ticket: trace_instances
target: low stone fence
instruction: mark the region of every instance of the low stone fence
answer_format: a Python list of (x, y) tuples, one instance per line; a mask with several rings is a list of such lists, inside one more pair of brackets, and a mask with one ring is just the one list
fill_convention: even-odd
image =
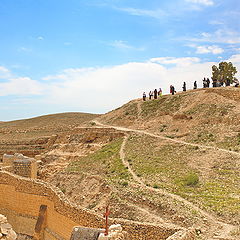
[[(61, 191), (48, 185), (47, 183), (33, 179), (23, 178), (4, 171), (0, 171), (0, 212), (5, 215), (15, 231), (18, 233), (33, 236), (36, 223), (38, 218), (40, 206), (45, 205), (47, 206), (46, 217), (46, 221), (44, 229), (44, 239), (53, 240), (57, 240), (70, 239), (73, 227), (78, 226), (97, 228), (104, 228), (104, 218), (87, 210), (73, 204), (69, 202)], [(164, 225), (160, 225), (148, 224), (118, 219), (110, 219), (109, 224), (120, 224), (128, 234), (130, 240), (165, 240), (170, 236), (182, 229), (176, 228), (171, 228)]]

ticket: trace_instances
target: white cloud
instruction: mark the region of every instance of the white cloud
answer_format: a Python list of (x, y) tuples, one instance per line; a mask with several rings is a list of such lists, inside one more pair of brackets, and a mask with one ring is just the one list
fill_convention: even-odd
[[(0, 84), (0, 96), (13, 95), (23, 98), (26, 104), (37, 104), (26, 100), (30, 97), (38, 95), (38, 106), (42, 105), (43, 110), (39, 110), (39, 114), (44, 110), (44, 106), (48, 106), (53, 112), (57, 109), (62, 109), (62, 111), (81, 111), (102, 113), (113, 109), (120, 106), (130, 100), (141, 97), (143, 91), (147, 91), (162, 87), (164, 94), (169, 92), (169, 85), (172, 84), (175, 86), (177, 91), (181, 91), (183, 81), (187, 82), (187, 88), (192, 89), (194, 80), (198, 81), (198, 86), (201, 87), (203, 77), (211, 77), (211, 66), (219, 62), (202, 62), (199, 58), (189, 57), (183, 58), (163, 57), (153, 58), (145, 62), (130, 62), (125, 64), (107, 67), (85, 68), (74, 68), (66, 69), (55, 75), (50, 75), (43, 78), (47, 82), (41, 81), (35, 81), (27, 77), (10, 79), (6, 82)], [(240, 54), (236, 54), (226, 61), (232, 61), (239, 71), (240, 69)], [(239, 79), (239, 72), (237, 76)]]
[(38, 36), (37, 39), (40, 40), (44, 40), (44, 37), (40, 36)]
[(207, 53), (216, 54), (220, 54), (224, 52), (224, 49), (221, 48), (215, 45), (211, 45), (213, 46), (196, 46), (196, 53), (199, 54), (209, 54)]
[[(132, 62), (120, 65), (109, 67), (105, 67), (86, 69), (66, 69), (61, 73), (48, 79), (51, 82), (49, 86), (51, 90), (45, 100), (49, 104), (59, 104), (63, 106), (74, 107), (82, 111), (99, 112), (103, 112), (111, 110), (132, 99), (141, 97), (142, 92), (152, 90), (161, 87), (165, 93), (169, 93), (169, 84), (175, 85), (177, 91), (181, 91), (183, 81), (187, 82), (187, 87), (192, 89), (195, 79), (200, 87), (202, 86), (202, 79), (205, 77), (211, 77), (211, 66), (219, 62), (201, 62), (199, 58), (186, 58), (161, 57), (159, 58), (153, 58), (146, 62)], [(228, 61), (232, 60), (235, 66), (240, 70), (240, 54), (232, 56)]]
[(122, 11), (127, 13), (131, 15), (138, 16), (142, 16), (154, 18), (159, 19), (163, 18), (162, 17), (167, 15), (167, 13), (161, 9), (151, 10), (142, 9), (134, 8), (119, 8), (115, 7), (116, 10)]
[(225, 23), (223, 21), (215, 20), (211, 20), (210, 22), (209, 20), (209, 24), (214, 25), (222, 25)]
[[(227, 60), (233, 63), (234, 64), (239, 64), (240, 66), (240, 54), (237, 54), (232, 56)], [(240, 67), (238, 70), (240, 71)]]
[(18, 50), (20, 52), (24, 52), (28, 53), (32, 52), (32, 49), (25, 47), (19, 47)]
[[(55, 76), (51, 76), (54, 83), (49, 85), (51, 94), (48, 95), (46, 100), (49, 104), (53, 104), (57, 103), (66, 106), (77, 107), (82, 110), (89, 111), (102, 112), (110, 110), (115, 108), (129, 100), (140, 97), (143, 91), (147, 91), (161, 87), (167, 94), (170, 84), (174, 84), (177, 89), (181, 90), (182, 82), (185, 80), (191, 89), (194, 80), (199, 80), (199, 84), (204, 76), (209, 76), (211, 72), (211, 66), (216, 63), (200, 63), (198, 58), (156, 58), (146, 62), (132, 62), (116, 66), (110, 67), (97, 68), (89, 70), (75, 69), (67, 70)], [(171, 64), (171, 66), (165, 66), (162, 64)]]
[(219, 29), (216, 31), (211, 33), (207, 32), (204, 32), (202, 33), (198, 36), (194, 38), (185, 39), (192, 42), (205, 42), (216, 43), (235, 44), (239, 44), (240, 42), (240, 33), (238, 32), (227, 29)]
[(11, 76), (11, 75), (10, 71), (6, 68), (2, 66), (0, 66), (0, 79), (5, 79)]
[(17, 78), (12, 78), (7, 80), (6, 82), (0, 83), (0, 96), (16, 95), (19, 96), (40, 95), (42, 92), (43, 94), (43, 85), (37, 81), (33, 80), (28, 77), (19, 77)]
[(200, 62), (200, 59), (195, 57), (176, 58), (174, 57), (162, 57), (158, 58), (154, 58), (150, 59), (150, 62), (155, 62), (161, 64), (167, 65), (172, 64), (179, 66), (188, 66), (192, 64)]
[(143, 48), (138, 48), (130, 45), (125, 41), (119, 40), (115, 40), (115, 41), (109, 44), (111, 46), (118, 49), (125, 50), (133, 50), (142, 51), (145, 49)]
[(210, 0), (186, 0), (184, 1), (196, 4), (201, 4), (206, 6), (210, 6), (214, 5), (214, 1)]

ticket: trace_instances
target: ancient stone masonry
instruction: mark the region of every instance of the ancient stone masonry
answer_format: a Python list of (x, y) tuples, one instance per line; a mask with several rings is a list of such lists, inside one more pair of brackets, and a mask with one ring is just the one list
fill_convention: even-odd
[(0, 214), (0, 240), (15, 240), (17, 238), (17, 234), (13, 231), (12, 226), (8, 223), (7, 218), (3, 215)]
[(13, 173), (23, 177), (36, 178), (37, 178), (37, 163), (35, 159), (33, 158), (29, 158), (21, 154), (15, 153), (14, 155), (10, 155), (4, 154), (3, 157), (3, 166), (5, 167), (9, 167), (8, 170), (8, 171), (13, 172)]
[[(8, 172), (0, 171), (0, 212), (7, 216), (10, 223), (18, 234), (24, 234), (30, 236), (34, 236), (35, 230), (39, 215), (39, 210), (41, 205), (47, 206), (46, 217), (46, 222), (43, 234), (43, 239), (48, 239), (55, 240), (64, 239), (68, 240), (71, 236), (72, 230), (75, 226), (80, 226), (90, 228), (104, 228), (105, 224), (104, 218), (92, 212), (70, 203), (61, 191), (56, 188), (50, 186), (46, 183), (38, 180), (19, 177)], [(127, 232), (129, 239), (140, 240), (148, 239), (155, 240), (166, 240), (169, 236), (182, 229), (161, 225), (157, 225), (142, 223), (119, 219), (109, 219), (110, 224), (121, 224), (123, 231)], [(116, 228), (111, 230), (116, 232)]]

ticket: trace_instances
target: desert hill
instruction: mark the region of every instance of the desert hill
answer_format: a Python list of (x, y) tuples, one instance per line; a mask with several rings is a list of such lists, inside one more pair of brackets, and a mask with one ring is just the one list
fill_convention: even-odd
[[(76, 113), (61, 114), (20, 121), (4, 123), (0, 124), (2, 150), (11, 148), (9, 144), (13, 141), (23, 139), (28, 142), (24, 146), (28, 148), (43, 147), (38, 151), (28, 153), (43, 162), (39, 170), (39, 178), (56, 186), (73, 202), (98, 213), (102, 214), (107, 203), (111, 204), (111, 217), (160, 224), (171, 224), (183, 227), (192, 227), (201, 229), (199, 239), (239, 239), (240, 229), (236, 226), (240, 225), (240, 117), (240, 88), (228, 88), (199, 89), (173, 95), (164, 95), (160, 99), (143, 102), (141, 99), (133, 100), (119, 108), (100, 116)], [(13, 151), (20, 150), (24, 151), (22, 144), (19, 148), (13, 147)]]
[(71, 113), (64, 113), (47, 115), (33, 118), (6, 122), (0, 122), (0, 154), (9, 153), (19, 152), (24, 154), (28, 156), (34, 156), (42, 152), (46, 147), (46, 145), (52, 135), (65, 132), (77, 127), (82, 126), (99, 115), (95, 114), (81, 113)]
[(236, 151), (240, 151), (240, 90), (237, 88), (229, 87), (227, 88), (215, 88), (194, 90), (172, 96), (173, 95), (164, 95), (161, 99), (143, 102), (142, 100), (133, 100), (123, 106), (100, 117), (100, 121), (110, 125), (125, 126), (136, 129), (144, 129), (156, 134), (160, 134), (171, 138), (175, 138), (194, 143), (203, 143), (227, 149), (231, 149)]

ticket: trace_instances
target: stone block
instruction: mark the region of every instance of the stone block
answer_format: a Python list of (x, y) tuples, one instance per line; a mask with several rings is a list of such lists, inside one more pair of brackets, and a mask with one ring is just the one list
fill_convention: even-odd
[(98, 240), (99, 234), (105, 231), (102, 229), (98, 229), (82, 227), (74, 227), (72, 232), (70, 240)]

